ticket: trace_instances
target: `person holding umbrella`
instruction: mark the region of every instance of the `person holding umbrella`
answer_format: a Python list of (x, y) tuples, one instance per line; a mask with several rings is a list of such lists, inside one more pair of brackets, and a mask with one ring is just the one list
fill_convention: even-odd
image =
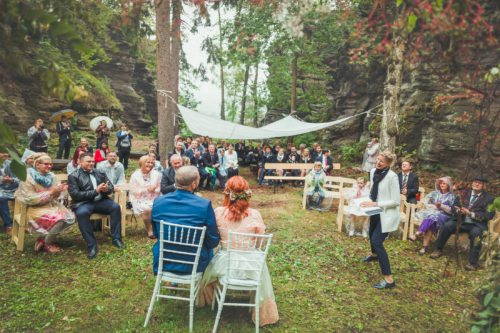
[(108, 138), (110, 134), (110, 130), (108, 126), (107, 128), (107, 124), (106, 120), (101, 120), (101, 122), (99, 126), (97, 127), (95, 131), (97, 135), (97, 140), (96, 147), (100, 147), (100, 142), (103, 141), (108, 141)]
[(56, 130), (59, 136), (59, 149), (56, 156), (57, 159), (61, 159), (64, 149), (64, 159), (68, 159), (71, 148), (72, 139), (71, 134), (74, 130), (68, 122), (67, 124), (67, 116), (63, 115), (61, 117), (61, 121), (56, 124)]

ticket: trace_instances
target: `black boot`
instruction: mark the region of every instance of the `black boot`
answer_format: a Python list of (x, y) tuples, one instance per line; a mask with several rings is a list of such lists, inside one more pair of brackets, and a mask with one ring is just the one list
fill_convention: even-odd
[(308, 196), (308, 209), (310, 210), (314, 210), (314, 201), (312, 196)]
[(283, 190), (284, 186), (283, 182), (280, 182), (280, 185)]
[(317, 201), (317, 210), (320, 211), (323, 209), (321, 207), (324, 199), (323, 197), (319, 197)]

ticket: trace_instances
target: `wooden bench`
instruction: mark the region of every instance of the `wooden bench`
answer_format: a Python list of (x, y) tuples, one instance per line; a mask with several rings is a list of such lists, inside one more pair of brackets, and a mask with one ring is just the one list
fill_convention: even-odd
[[(325, 182), (324, 188), (330, 190), (325, 192), (325, 198), (332, 198), (341, 199), (341, 189), (344, 189), (344, 184), (349, 184), (353, 185), (357, 183), (355, 179), (339, 177), (327, 176)], [(303, 200), (303, 209), (307, 208), (306, 207), (307, 199), (308, 185), (306, 180), (304, 187)]]
[[(497, 211), (492, 219), (488, 221), (488, 230), (490, 241), (492, 244), (500, 238), (500, 212)], [(416, 219), (415, 214), (416, 211), (426, 209), (424, 202), (426, 201), (422, 201), (417, 204), (407, 204), (412, 208), (412, 213), (410, 216), (409, 231), (408, 235), (413, 235), (414, 233), (415, 226), (419, 227), (423, 221)], [(459, 235), (467, 234), (465, 233), (460, 233)], [(489, 252), (488, 255), (489, 258)]]
[[(265, 163), (265, 170), (286, 170), (284, 171), (293, 170), (304, 170), (302, 169), (311, 170), (314, 168), (314, 163)], [(265, 176), (264, 179), (267, 180), (274, 180), (274, 193), (276, 193), (276, 180), (293, 180), (304, 181), (304, 191), (307, 187), (307, 177), (295, 176)], [(333, 170), (340, 170), (340, 164), (333, 164)]]

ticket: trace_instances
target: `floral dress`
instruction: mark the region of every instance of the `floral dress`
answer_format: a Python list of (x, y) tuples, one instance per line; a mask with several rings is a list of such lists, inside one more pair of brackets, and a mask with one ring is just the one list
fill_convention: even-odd
[[(201, 288), (198, 305), (201, 306), (212, 304), (214, 287), (215, 288), (219, 278), (224, 277), (226, 273), (227, 254), (228, 232), (230, 231), (244, 233), (264, 235), (265, 231), (265, 225), (259, 212), (254, 209), (247, 209), (248, 216), (237, 222), (231, 221), (227, 218), (228, 210), (224, 207), (220, 207), (215, 209), (216, 224), (221, 238), (221, 246), (211, 261), (204, 273)], [(276, 323), (279, 319), (278, 312), (269, 271), (266, 264), (263, 274), (260, 293), (259, 326), (262, 326)], [(256, 278), (251, 275), (254, 271), (237, 270), (239, 275), (232, 278), (245, 279)], [(252, 319), (255, 323), (255, 308), (252, 308)], [(248, 261), (245, 265), (252, 265), (252, 261)], [(248, 246), (253, 247), (255, 239)], [(239, 254), (233, 253), (231, 257)], [(233, 238), (232, 245), (236, 241)], [(244, 256), (248, 260), (249, 256)]]
[(69, 225), (65, 228), (61, 228), (60, 233), (68, 229), (77, 221), (74, 213), (62, 204), (62, 200), (67, 197), (67, 192), (63, 192), (57, 197), (50, 196), (49, 191), (55, 186), (60, 185), (60, 182), (57, 178), (54, 173), (50, 172), (49, 176), (53, 178), (51, 187), (45, 187), (34, 180), (29, 172), (25, 182), (20, 183), (18, 195), (19, 200), (28, 205), (27, 214), (28, 221), (32, 224), (36, 231), (45, 235), (59, 221), (63, 220)]
[[(452, 188), (451, 178), (447, 177), (441, 177), (436, 182), (436, 190), (428, 194), (423, 201), (426, 209), (418, 211), (415, 215), (416, 219), (422, 221), (422, 222), (418, 230), (424, 232), (431, 228), (434, 234), (438, 233), (439, 229), (451, 216), (451, 204), (455, 201), (456, 195), (450, 191), (443, 194), (440, 189), (438, 190), (440, 181), (444, 181), (448, 184), (450, 189)], [(435, 206), (437, 202), (441, 203), (440, 209)]]
[[(132, 175), (130, 181), (130, 200), (132, 204), (134, 213), (140, 215), (146, 212), (150, 212), (152, 209), (154, 199), (160, 196), (161, 180), (161, 174), (157, 171), (153, 169), (147, 174), (142, 173), (141, 169), (137, 169)], [(147, 189), (152, 186), (156, 187), (155, 188), (155, 192), (151, 193)]]

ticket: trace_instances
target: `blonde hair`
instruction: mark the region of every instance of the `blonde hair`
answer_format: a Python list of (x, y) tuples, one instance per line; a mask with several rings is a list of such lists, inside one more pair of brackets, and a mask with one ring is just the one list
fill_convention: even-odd
[(355, 180), (358, 182), (360, 182), (360, 181), (364, 183), (362, 184), (365, 184), (365, 180), (366, 181), (364, 177), (359, 177)]
[(318, 166), (322, 167), (323, 166), (322, 163), (323, 162), (317, 161), (314, 163), (314, 167)]
[(397, 155), (393, 152), (390, 150), (385, 150), (379, 153), (379, 154), (387, 160), (391, 167), (393, 166), (397, 159)]
[(183, 166), (187, 166), (191, 165), (190, 160), (188, 156), (184, 156), (183, 158), (182, 156), (182, 162)]
[(139, 167), (142, 168), (144, 164), (145, 164), (147, 160), (153, 160), (153, 164), (154, 163), (156, 162), (156, 158), (155, 154), (149, 154), (141, 157), (138, 162), (139, 163)]
[(51, 160), (50, 156), (49, 156), (45, 153), (37, 153), (32, 156), (34, 163), (35, 166), (40, 163), (46, 160)]

